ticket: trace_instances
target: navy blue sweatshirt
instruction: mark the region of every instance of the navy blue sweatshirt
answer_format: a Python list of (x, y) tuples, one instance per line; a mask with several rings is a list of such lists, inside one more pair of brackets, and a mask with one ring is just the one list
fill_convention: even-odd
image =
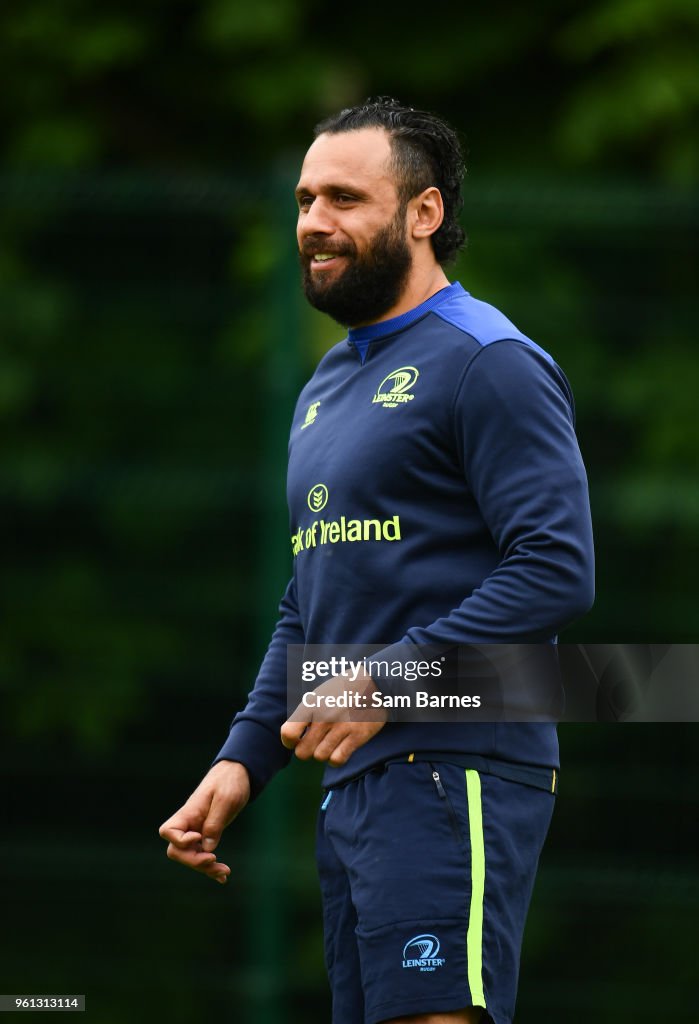
[[(354, 330), (324, 356), (298, 400), (289, 441), (288, 499), (294, 572), (280, 606), (280, 617), (246, 708), (235, 717), (229, 737), (216, 758), (240, 761), (249, 769), (254, 796), (289, 759), (278, 732), (286, 717), (287, 644), (402, 644), (431, 645), (534, 643), (549, 640), (591, 606), (593, 595), (593, 546), (586, 476), (574, 431), (573, 399), (567, 380), (552, 358), (490, 305), (475, 300), (457, 282), (400, 317)], [(334, 786), (389, 759), (421, 751), (476, 755), (510, 764), (558, 768), (558, 747), (555, 724), (498, 722), (392, 723), (352, 755), (345, 767), (325, 769), (324, 784)]]

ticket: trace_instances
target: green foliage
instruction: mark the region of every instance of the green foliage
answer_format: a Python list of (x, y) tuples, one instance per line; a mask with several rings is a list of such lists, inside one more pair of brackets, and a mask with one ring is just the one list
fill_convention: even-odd
[[(206, 766), (252, 682), (290, 561), (282, 500), (288, 408), (302, 378), (341, 330), (316, 313), (298, 314), (291, 185), (314, 122), (330, 111), (373, 94), (391, 94), (444, 113), (464, 134), (470, 158), (464, 217), (471, 245), (455, 273), (476, 296), (495, 303), (561, 362), (576, 393), (579, 432), (590, 478), (598, 557), (598, 605), (570, 638), (610, 642), (696, 640), (697, 483), (696, 230), (699, 222), (696, 46), (699, 10), (694, 0), (544, 0), (533, 10), (508, 0), (407, 17), (405, 6), (359, 3), (333, 12), (313, 0), (267, 0), (247, 6), (231, 0), (23, 0), (0, 8), (0, 433), (0, 488), (7, 545), (2, 578), (4, 625), (0, 638), (0, 694), (7, 766), (21, 776), (29, 837), (10, 860), (28, 890), (45, 876), (40, 902), (73, 922), (46, 933), (43, 980), (22, 949), (8, 967), (29, 986), (73, 976), (72, 948), (89, 960), (96, 932), (109, 930), (108, 963), (89, 962), (103, 1020), (122, 1020), (126, 1009), (110, 991), (123, 972), (135, 998), (151, 988), (174, 1020), (195, 1019), (204, 989), (217, 1017), (252, 992), (256, 1007), (283, 984), (322, 1020), (328, 1009), (314, 984), (319, 968), (318, 907), (305, 870), (318, 778), (306, 769), (279, 781), (278, 822), (243, 862), (243, 894), (204, 908), (196, 883), (164, 898), (140, 879), (156, 842), (154, 828)], [(600, 934), (632, 946), (623, 974), (591, 960), (588, 1016), (615, 1021), (658, 1011), (631, 964), (634, 948), (673, 974), (673, 1020), (693, 1020), (680, 1003), (693, 978), (692, 944), (672, 950), (680, 882), (665, 885), (657, 903), (614, 915), (615, 900), (640, 901), (666, 855), (682, 867), (697, 833), (678, 801), (690, 798), (692, 735), (619, 740), (617, 731), (567, 730), (570, 794), (540, 918), (533, 918), (534, 968), (542, 977), (520, 1019), (572, 1019), (570, 992), (580, 985), (579, 960), (552, 985), (561, 899), (601, 878), (592, 913)], [(245, 949), (230, 915), (265, 926), (259, 901), (281, 900), (294, 899), (294, 935), (268, 970), (250, 978), (248, 965), (264, 958), (264, 942)], [(193, 960), (179, 927), (193, 916), (221, 960)], [(644, 801), (631, 869), (624, 849), (628, 793)], [(570, 915), (561, 944), (573, 949), (591, 920), (588, 900)], [(617, 843), (618, 866), (587, 863), (601, 842)], [(147, 830), (130, 856), (124, 840), (140, 812)], [(144, 779), (172, 789), (162, 813)], [(60, 901), (64, 889), (83, 900), (76, 918)], [(120, 922), (106, 930), (98, 892)], [(276, 888), (258, 877), (261, 847)], [(646, 831), (647, 795), (653, 782), (653, 829)], [(105, 841), (85, 847), (87, 824)], [(27, 915), (27, 943), (36, 939), (35, 917)], [(230, 976), (230, 941), (242, 965)], [(51, 772), (66, 760), (63, 790)], [(62, 852), (50, 828), (72, 839)], [(294, 823), (282, 834), (286, 803)], [(145, 1001), (143, 1020), (158, 1012)]]
[(373, 93), (392, 92), (445, 113), (467, 134), (477, 163), (489, 166), (514, 159), (542, 169), (553, 161), (584, 168), (611, 166), (671, 181), (691, 181), (697, 170), (697, 79), (694, 69), (699, 21), (693, 0), (601, 0), (597, 4), (542, 2), (533, 13), (510, 0), (481, 8), (450, 9), (447, 30), (416, 33), (397, 5), (356, 4), (351, 16), (328, 16), (313, 0), (265, 0), (252, 6), (221, 0), (136, 3), (112, 0), (96, 5), (86, 0), (29, 0), (4, 6), (0, 16), (0, 122), (7, 139), (7, 158), (16, 166), (90, 166), (173, 162), (185, 168), (267, 160), (288, 148), (302, 146), (314, 121), (330, 110)]
[[(505, 1), (498, 11), (453, 11), (449, 32), (415, 41), (390, 9), (373, 10), (369, 34), (361, 6), (339, 36), (310, 1), (270, 0), (253, 8), (219, 1), (144, 4), (29, 1), (0, 12), (0, 118), (6, 137), (6, 165), (25, 170), (5, 179), (0, 263), (3, 293), (0, 404), (5, 440), (1, 486), (22, 533), (6, 580), (34, 611), (35, 656), (27, 629), (17, 623), (2, 650), (17, 728), (27, 734), (56, 726), (88, 742), (106, 742), (143, 707), (144, 688), (189, 657), (179, 623), (205, 606), (219, 623), (246, 603), (238, 548), (226, 538), (251, 530), (248, 507), (281, 486), (256, 477), (263, 457), (256, 427), (288, 370), (271, 372), (283, 317), (276, 321), (265, 298), (279, 262), (292, 264), (290, 167), (283, 195), (269, 173), (287, 147), (301, 148), (315, 119), (335, 105), (389, 90), (442, 110), (467, 132), (473, 166), (465, 196), (473, 249), (458, 272), (473, 291), (501, 305), (556, 355), (572, 377), (579, 404), (579, 427), (591, 473), (604, 585), (588, 628), (618, 635), (638, 613), (623, 611), (612, 580), (640, 555), (650, 531), (663, 531), (690, 548), (697, 489), (687, 471), (698, 442), (694, 406), (698, 375), (687, 334), (694, 317), (691, 228), (698, 214), (690, 193), (625, 189), (600, 183), (607, 164), (629, 176), (677, 181), (696, 169), (698, 137), (691, 124), (698, 94), (691, 42), (699, 21), (694, 3), (606, 0), (595, 5), (543, 3), (537, 16)], [(691, 633), (690, 582), (679, 558), (666, 579), (656, 579), (655, 630)], [(318, 315), (305, 319), (307, 370), (339, 331)], [(546, 185), (557, 159), (561, 166), (597, 169), (585, 188)], [(33, 696), (20, 681), (42, 659), (50, 666)], [(223, 671), (221, 639), (209, 648), (212, 680)], [(99, 674), (102, 704), (84, 697)], [(100, 649), (108, 670), (89, 667)], [(49, 700), (50, 685), (66, 699)]]
[(204, 7), (200, 21), (201, 39), (224, 51), (250, 49), (263, 46), (286, 44), (297, 36), (297, 30), (302, 13), (301, 6), (290, 0), (260, 0), (254, 7), (220, 0), (215, 0)]
[(699, 85), (696, 74), (696, 45), (699, 32), (699, 12), (692, 0), (671, 0), (665, 4), (649, 0), (606, 0), (575, 17), (558, 36), (558, 51), (583, 71), (579, 84), (570, 97), (558, 133), (559, 144), (571, 160), (589, 164), (624, 151), (631, 157), (635, 153), (642, 164), (659, 172), (665, 179), (689, 183), (696, 179), (699, 162), (695, 120), (699, 109)]

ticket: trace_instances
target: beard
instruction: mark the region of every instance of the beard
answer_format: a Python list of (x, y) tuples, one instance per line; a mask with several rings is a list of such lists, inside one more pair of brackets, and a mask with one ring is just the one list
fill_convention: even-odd
[[(300, 254), (304, 293), (310, 304), (320, 311), (329, 315), (344, 327), (363, 325), (377, 321), (398, 302), (408, 278), (412, 264), (412, 256), (406, 240), (405, 209), (399, 209), (391, 222), (377, 231), (364, 254), (359, 254), (354, 243), (348, 241), (341, 247), (308, 237)], [(323, 281), (323, 273), (315, 274), (310, 269), (311, 256), (318, 252), (333, 253), (347, 258), (347, 266), (337, 278), (328, 282)]]

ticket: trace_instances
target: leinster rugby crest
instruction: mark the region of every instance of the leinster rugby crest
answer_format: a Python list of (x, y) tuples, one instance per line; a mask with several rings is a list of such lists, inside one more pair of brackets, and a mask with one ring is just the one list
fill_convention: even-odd
[(380, 403), (385, 408), (395, 408), (402, 404), (412, 401), (415, 396), (411, 392), (419, 376), (419, 372), (415, 367), (407, 366), (398, 369), (386, 376), (379, 385), (377, 391), (373, 397), (372, 403)]

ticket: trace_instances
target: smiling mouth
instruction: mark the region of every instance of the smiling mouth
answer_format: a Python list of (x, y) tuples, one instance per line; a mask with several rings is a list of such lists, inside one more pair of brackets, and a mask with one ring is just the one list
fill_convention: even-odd
[(314, 256), (310, 259), (309, 268), (309, 273), (319, 280), (323, 279), (334, 280), (337, 275), (342, 273), (343, 259), (339, 254), (319, 254)]
[(337, 259), (341, 257), (341, 254), (337, 253), (316, 253), (311, 256), (311, 265), (315, 267), (327, 266), (337, 261)]

